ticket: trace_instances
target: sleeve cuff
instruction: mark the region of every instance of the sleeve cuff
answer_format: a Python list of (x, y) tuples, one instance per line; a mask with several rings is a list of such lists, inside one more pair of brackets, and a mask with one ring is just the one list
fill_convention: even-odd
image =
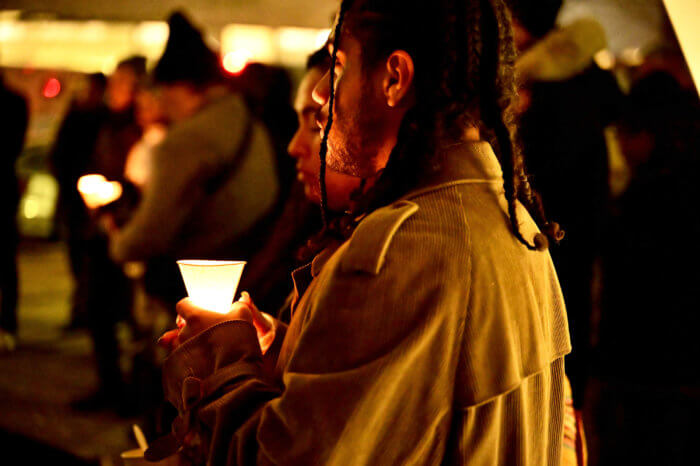
[(238, 320), (220, 323), (192, 338), (179, 347), (165, 360), (163, 370), (164, 391), (167, 399), (180, 411), (188, 409), (191, 405), (214, 391), (222, 385), (242, 376), (253, 376), (262, 370), (262, 357), (255, 328), (247, 322)]

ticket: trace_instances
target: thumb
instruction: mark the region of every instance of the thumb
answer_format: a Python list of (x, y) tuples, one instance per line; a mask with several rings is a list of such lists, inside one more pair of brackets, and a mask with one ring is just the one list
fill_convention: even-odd
[(158, 339), (157, 344), (162, 347), (169, 351), (173, 350), (177, 343), (177, 339), (179, 335), (179, 329), (174, 329), (176, 330), (171, 330), (165, 333)]
[(264, 314), (257, 308), (253, 302), (248, 292), (242, 291), (239, 301), (247, 305), (251, 309), (253, 318), (253, 323), (257, 330), (259, 332), (263, 334), (268, 332), (273, 326), (272, 322), (266, 318)]

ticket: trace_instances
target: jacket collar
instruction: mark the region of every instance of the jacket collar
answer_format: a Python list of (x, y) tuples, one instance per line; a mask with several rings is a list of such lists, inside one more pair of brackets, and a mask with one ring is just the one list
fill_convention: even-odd
[(502, 183), (503, 176), (500, 164), (489, 143), (485, 142), (463, 142), (445, 148), (437, 155), (434, 164), (427, 172), (418, 187), (402, 197), (409, 198), (450, 185), (473, 183)]

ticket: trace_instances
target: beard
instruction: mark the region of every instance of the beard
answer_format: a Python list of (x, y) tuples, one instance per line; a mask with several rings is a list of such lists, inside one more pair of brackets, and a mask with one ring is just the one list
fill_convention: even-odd
[[(331, 169), (341, 173), (361, 178), (370, 178), (384, 167), (377, 167), (381, 149), (380, 138), (382, 123), (382, 119), (371, 109), (375, 108), (372, 97), (364, 91), (359, 103), (353, 102), (349, 105), (337, 105), (333, 123), (328, 139), (327, 165)], [(341, 99), (335, 101), (340, 104)]]

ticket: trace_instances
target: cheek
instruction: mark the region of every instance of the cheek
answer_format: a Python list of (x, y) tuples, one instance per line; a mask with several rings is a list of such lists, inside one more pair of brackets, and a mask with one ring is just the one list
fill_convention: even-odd
[(312, 142), (311, 140), (310, 148), (311, 158), (316, 161), (316, 165), (320, 165), (320, 158), (321, 138), (319, 137), (313, 137)]

